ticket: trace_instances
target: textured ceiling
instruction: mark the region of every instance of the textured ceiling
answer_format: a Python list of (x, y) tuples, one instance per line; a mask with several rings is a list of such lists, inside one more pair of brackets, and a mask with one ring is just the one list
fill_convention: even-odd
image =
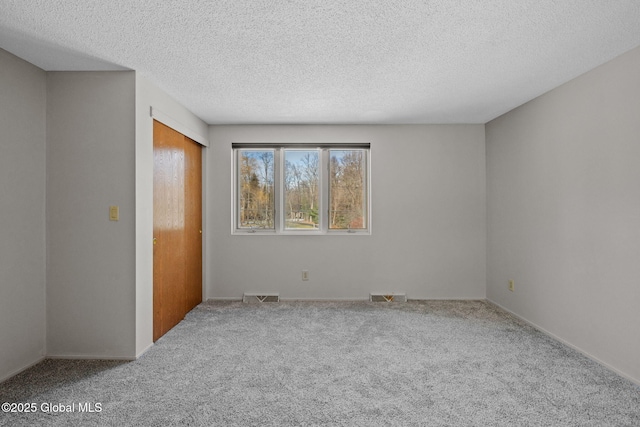
[(0, 0), (0, 46), (46, 70), (92, 70), (133, 69), (141, 73), (210, 124), (231, 123), (484, 123), (640, 44), (640, 0), (341, 0), (218, 0), (155, 0)]

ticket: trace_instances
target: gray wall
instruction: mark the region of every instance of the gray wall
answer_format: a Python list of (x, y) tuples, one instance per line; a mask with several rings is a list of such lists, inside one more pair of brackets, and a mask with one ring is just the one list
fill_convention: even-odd
[(0, 49), (0, 312), (0, 381), (41, 359), (45, 353), (45, 272), (46, 266), (45, 231), (46, 91), (46, 75), (44, 71)]
[[(640, 47), (486, 124), (488, 204), (488, 265), (487, 298), (624, 374), (640, 384)], [(515, 292), (509, 292), (507, 282), (515, 279)]]
[[(485, 163), (484, 125), (409, 125), (405, 126), (211, 126), (207, 159), (209, 169), (207, 215), (207, 257), (205, 262), (212, 273), (207, 279), (206, 297), (237, 299), (245, 292), (279, 292), (281, 298), (336, 299), (366, 299), (371, 291), (405, 291), (409, 298), (481, 299), (485, 297), (486, 264)], [(231, 235), (232, 176), (231, 142), (371, 142), (372, 232), (370, 236), (295, 236)], [(310, 281), (301, 281), (301, 269), (310, 270)]]
[[(135, 358), (135, 101), (135, 72), (52, 72), (47, 74), (47, 354), (56, 357)], [(109, 205), (119, 205), (120, 221), (109, 221)]]
[[(210, 147), (205, 154), (205, 298), (239, 298), (244, 291), (280, 291), (282, 298), (366, 298), (369, 291), (405, 291), (410, 298), (481, 298), (486, 297), (639, 383), (640, 265), (640, 199), (638, 195), (640, 147), (640, 47), (483, 126), (209, 126)], [(0, 380), (49, 355), (65, 357), (134, 357), (150, 345), (152, 313), (151, 300), (152, 137), (148, 106), (156, 106), (200, 134), (208, 127), (152, 85), (130, 72), (46, 73), (0, 49), (0, 282), (0, 342), (12, 344), (0, 346)], [(372, 152), (372, 236), (239, 236), (231, 234), (231, 142), (371, 142)], [(121, 221), (108, 222), (108, 205), (120, 205)], [(300, 270), (309, 269), (311, 281), (301, 282)], [(515, 293), (507, 290), (508, 279), (515, 279)]]
[[(0, 347), (0, 379), (6, 378), (47, 356), (79, 358), (134, 358), (152, 344), (152, 299), (153, 145), (151, 105), (187, 134), (208, 135), (208, 126), (163, 92), (133, 72), (45, 72), (0, 49), (0, 122), (3, 131), (0, 147), (1, 194), (0, 243), (0, 341), (12, 343)], [(120, 206), (120, 222), (108, 222), (108, 208), (111, 204)]]

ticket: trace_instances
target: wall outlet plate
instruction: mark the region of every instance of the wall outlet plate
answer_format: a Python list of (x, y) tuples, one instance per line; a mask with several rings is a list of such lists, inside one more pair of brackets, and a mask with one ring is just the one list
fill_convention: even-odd
[(109, 220), (112, 221), (119, 221), (119, 206), (110, 206), (109, 209)]

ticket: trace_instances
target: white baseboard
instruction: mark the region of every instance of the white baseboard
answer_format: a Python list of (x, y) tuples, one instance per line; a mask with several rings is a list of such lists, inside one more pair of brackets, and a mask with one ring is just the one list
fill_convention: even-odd
[[(324, 298), (288, 297), (280, 297), (280, 301), (307, 301), (311, 302), (316, 301), (326, 302), (337, 301), (369, 301), (368, 295), (364, 297), (342, 297)], [(467, 297), (445, 298), (413, 298), (407, 297), (407, 301), (485, 301), (486, 297)], [(212, 298), (208, 298), (203, 302), (212, 301), (242, 301), (242, 297), (239, 298), (235, 297), (216, 297)]]
[(42, 356), (40, 357), (34, 361), (22, 367), (12, 371), (0, 378), (0, 383), (1, 383), (22, 372), (32, 367), (46, 359), (46, 356)]
[(635, 378), (603, 361), (581, 348), (573, 344), (536, 324), (493, 301), (486, 299), (487, 302), (510, 314), (519, 319), (548, 336), (577, 351), (593, 361), (601, 365), (607, 369), (630, 381), (640, 388), (640, 379)]
[(154, 343), (152, 343), (150, 344), (136, 355), (135, 360), (136, 360), (141, 357), (145, 353), (154, 346)]
[[(294, 302), (296, 301), (315, 302), (313, 301), (323, 302), (342, 301), (340, 302), (359, 301), (368, 301), (368, 298), (312, 298), (282, 298), (281, 296), (280, 301)], [(205, 302), (227, 301), (228, 302), (242, 302), (243, 298), (225, 297), (219, 298), (208, 298)]]
[(281, 301), (296, 302), (294, 301), (311, 302), (364, 302), (368, 301), (368, 298), (350, 298), (347, 297), (343, 298), (281, 298)]
[(65, 360), (63, 359), (72, 360), (103, 360), (126, 361), (135, 361), (137, 357), (113, 356), (86, 355), (47, 355), (45, 359), (52, 359)]

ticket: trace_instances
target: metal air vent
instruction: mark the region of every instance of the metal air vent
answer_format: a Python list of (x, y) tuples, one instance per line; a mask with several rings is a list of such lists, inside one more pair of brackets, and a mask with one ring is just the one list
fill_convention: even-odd
[(264, 293), (260, 294), (256, 293), (243, 293), (243, 303), (256, 303), (275, 302), (279, 302), (279, 293)]
[(368, 299), (372, 302), (407, 302), (406, 294), (402, 293), (370, 293), (370, 298)]

